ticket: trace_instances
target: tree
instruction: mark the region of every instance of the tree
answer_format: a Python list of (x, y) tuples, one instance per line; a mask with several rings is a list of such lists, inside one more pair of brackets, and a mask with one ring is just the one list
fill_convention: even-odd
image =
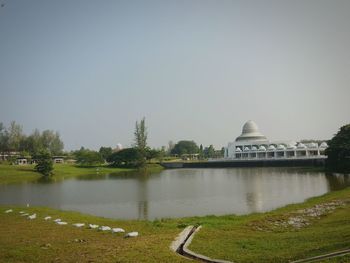
[(147, 141), (148, 134), (147, 132), (147, 128), (145, 122), (145, 118), (143, 118), (140, 122), (136, 121), (134, 136), (135, 134), (135, 146), (138, 150), (142, 157), (140, 160), (139, 165), (140, 166), (144, 166), (145, 164), (146, 155)]
[(100, 147), (99, 152), (103, 159), (106, 161), (113, 152), (112, 148), (110, 147)]
[(199, 149), (197, 145), (194, 141), (183, 140), (181, 141), (180, 141), (176, 144), (175, 145), (171, 152), (173, 154), (181, 155), (186, 154), (195, 154), (199, 152)]
[(140, 149), (134, 148), (126, 148), (116, 152), (112, 153), (112, 154), (108, 159), (107, 161), (113, 166), (118, 166), (135, 167), (139, 167), (140, 163), (144, 162), (144, 157), (139, 150)]
[(8, 132), (6, 128), (3, 123), (0, 123), (0, 153), (7, 152), (9, 147), (8, 148), (8, 143), (9, 137)]
[(139, 149), (141, 151), (145, 151), (145, 150), (147, 146), (147, 136), (148, 138), (147, 128), (145, 122), (145, 118), (143, 118), (140, 122), (136, 121), (134, 136), (135, 134), (135, 147)]
[(86, 166), (101, 165), (104, 161), (100, 153), (98, 152), (87, 149), (85, 149), (82, 147), (81, 149), (75, 152), (74, 153), (75, 156), (78, 164)]
[(41, 139), (41, 144), (43, 148), (48, 150), (51, 154), (56, 155), (61, 154), (64, 146), (62, 141), (60, 139), (59, 133), (51, 130), (46, 130), (42, 132)]
[(159, 157), (160, 157), (161, 153), (161, 151), (160, 150), (147, 148), (146, 151), (146, 159), (149, 161), (153, 159), (155, 159)]
[(350, 124), (342, 126), (338, 132), (328, 143), (328, 148), (324, 151), (327, 156), (326, 165), (329, 170), (340, 172), (350, 172)]
[(49, 176), (52, 175), (53, 167), (53, 161), (51, 155), (48, 151), (42, 150), (44, 151), (40, 151), (35, 157), (37, 164), (35, 167), (35, 170), (45, 176)]
[(8, 150), (17, 151), (21, 150), (20, 149), (20, 145), (21, 141), (24, 137), (23, 133), (22, 126), (18, 124), (17, 125), (15, 121), (12, 121), (8, 132)]
[(215, 155), (215, 147), (214, 149), (213, 145), (209, 145), (211, 146), (205, 148), (204, 151), (204, 156), (207, 158), (213, 158)]

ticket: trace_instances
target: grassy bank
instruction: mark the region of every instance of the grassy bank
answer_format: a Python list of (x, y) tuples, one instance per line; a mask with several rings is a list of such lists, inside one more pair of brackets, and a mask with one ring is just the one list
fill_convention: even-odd
[[(0, 251), (1, 259), (5, 262), (48, 262), (52, 261), (67, 262), (75, 261), (86, 262), (188, 262), (170, 251), (169, 246), (173, 239), (189, 224), (199, 224), (204, 226), (195, 237), (190, 247), (194, 251), (215, 258), (225, 259), (237, 262), (287, 262), (291, 260), (314, 256), (350, 247), (350, 188), (342, 190), (330, 193), (320, 197), (313, 198), (301, 204), (290, 205), (267, 213), (255, 214), (244, 216), (213, 216), (158, 220), (154, 221), (120, 220), (115, 220), (46, 208), (0, 207)], [(289, 218), (298, 215), (306, 209), (325, 206), (331, 203), (339, 204), (321, 216), (310, 219), (309, 224), (299, 228), (292, 226), (283, 226), (282, 222)], [(125, 240), (120, 234), (103, 233), (95, 230), (74, 228), (71, 224), (78, 222), (121, 227), (129, 231), (139, 231), (140, 237)], [(65, 226), (60, 226), (42, 219), (47, 215), (67, 221), (71, 225)], [(38, 218), (31, 221), (19, 215), (20, 210), (38, 214)], [(347, 262), (348, 256), (337, 258), (325, 262)], [(14, 212), (6, 214), (2, 211), (12, 208)]]
[[(168, 224), (165, 228), (160, 222), (134, 221), (126, 221), (114, 220), (91, 216), (73, 212), (66, 212), (45, 208), (13, 208), (14, 212), (7, 214), (2, 212), (10, 207), (1, 207), (0, 220), (0, 262), (186, 262), (181, 258), (176, 256), (175, 253), (170, 253), (168, 247), (173, 238), (180, 230), (174, 225)], [(136, 238), (125, 239), (122, 234), (117, 234), (107, 233), (92, 229), (74, 227), (71, 223), (90, 223), (114, 227), (119, 227), (129, 231), (138, 231), (140, 235)], [(43, 218), (48, 215), (66, 221), (69, 225), (58, 225), (51, 221), (45, 221)], [(30, 220), (20, 216), (19, 211), (22, 210), (29, 213), (37, 213), (38, 218), (34, 220)]]
[[(285, 262), (319, 255), (330, 252), (350, 248), (350, 188), (335, 192), (319, 197), (313, 198), (304, 203), (292, 205), (266, 213), (243, 216), (208, 217), (203, 219), (203, 228), (196, 236), (190, 247), (194, 251), (204, 254), (210, 257), (224, 259), (236, 262)], [(317, 216), (317, 212), (323, 209), (331, 209), (327, 212)], [(328, 261), (331, 262), (343, 262), (341, 258)], [(308, 211), (310, 216), (304, 216), (303, 211), (307, 214)], [(301, 217), (307, 221), (303, 221), (298, 221)], [(336, 204), (340, 204), (333, 207), (329, 204)]]
[[(82, 167), (74, 165), (68, 164), (54, 164), (54, 175), (51, 177), (55, 180), (59, 180), (85, 175), (96, 175), (115, 174), (119, 173), (136, 171), (136, 169), (126, 168), (115, 168), (106, 166), (92, 167)], [(34, 171), (34, 165), (6, 165), (0, 164), (0, 184), (18, 183), (25, 182), (29, 182), (38, 180), (43, 176), (38, 173)], [(159, 172), (163, 169), (160, 165), (154, 164), (149, 164), (146, 168), (146, 172), (149, 173)]]

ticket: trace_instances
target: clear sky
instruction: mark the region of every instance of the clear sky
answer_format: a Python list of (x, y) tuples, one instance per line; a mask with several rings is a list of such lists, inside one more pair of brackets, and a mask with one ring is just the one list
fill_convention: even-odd
[(149, 146), (156, 147), (167, 145), (169, 140), (192, 139), (204, 145), (214, 144), (218, 148), (235, 139), (241, 132), (241, 128), (246, 120), (252, 119), (259, 125), (261, 132), (270, 139), (328, 139), (343, 125), (350, 122), (350, 0), (267, 1), (184, 0), (164, 1), (141, 1), (37, 0), (0, 0), (1, 5), (0, 12), (0, 121), (8, 125), (12, 119), (23, 125), (25, 133), (31, 133), (35, 128), (59, 130), (67, 151), (83, 146), (97, 150), (100, 146), (115, 146), (118, 142), (128, 147), (133, 141), (134, 122), (145, 116), (149, 132)]

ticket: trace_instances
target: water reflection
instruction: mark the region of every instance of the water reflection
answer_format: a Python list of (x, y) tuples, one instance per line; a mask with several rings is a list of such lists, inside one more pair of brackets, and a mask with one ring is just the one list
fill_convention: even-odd
[(243, 214), (270, 210), (291, 203), (301, 202), (307, 198), (323, 194), (329, 191), (338, 190), (350, 185), (350, 175), (331, 175), (322, 173), (304, 172), (295, 169), (281, 168), (233, 168), (229, 169), (190, 169), (166, 170), (158, 174), (150, 174), (139, 172), (126, 172), (122, 174), (109, 174), (105, 175), (97, 174), (61, 181), (55, 181), (55, 178), (43, 178), (35, 183), (15, 185), (0, 185), (0, 204), (19, 204), (24, 205), (28, 203), (35, 205), (48, 206), (61, 209), (74, 210), (106, 217), (131, 219), (150, 219), (168, 217), (177, 217), (214, 214), (218, 215), (227, 214)]

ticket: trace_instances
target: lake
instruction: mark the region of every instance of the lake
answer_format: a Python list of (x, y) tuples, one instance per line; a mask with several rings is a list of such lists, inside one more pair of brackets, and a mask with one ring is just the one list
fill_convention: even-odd
[(165, 170), (160, 173), (147, 175), (134, 173), (101, 175), (97, 174), (64, 180), (59, 182), (43, 180), (32, 183), (5, 185), (0, 185), (0, 203), (3, 204), (45, 206), (65, 210), (72, 210), (99, 216), (122, 219), (148, 219), (195, 216), (234, 214), (244, 214), (267, 211), (289, 204), (302, 202), (307, 198), (324, 194), (330, 191), (338, 190), (350, 185), (350, 175), (327, 175), (322, 172), (306, 172), (296, 168), (226, 168), (224, 169), (183, 169)]

